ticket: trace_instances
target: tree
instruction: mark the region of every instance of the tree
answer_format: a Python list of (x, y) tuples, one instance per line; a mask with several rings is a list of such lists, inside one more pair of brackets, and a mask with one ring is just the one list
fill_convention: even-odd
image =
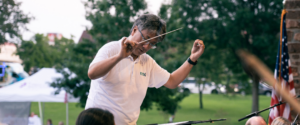
[[(84, 107), (86, 103), (87, 97), (90, 87), (90, 83), (91, 81), (87, 75), (87, 73), (89, 66), (93, 59), (95, 54), (96, 54), (99, 47), (97, 44), (86, 39), (83, 40), (83, 41), (79, 43), (73, 48), (69, 50), (70, 55), (68, 60), (65, 60), (64, 65), (60, 65), (59, 67), (56, 67), (57, 71), (63, 74), (64, 77), (56, 80), (55, 82), (50, 85), (58, 89), (57, 93), (58, 92), (62, 89), (67, 90), (65, 91), (73, 95), (74, 97), (79, 98), (80, 101), (79, 106)], [(66, 71), (65, 68), (69, 68)]]
[(282, 9), (281, 0), (236, 0), (205, 0), (201, 1), (205, 6), (205, 8), (212, 11), (207, 11), (208, 18), (206, 23), (202, 23), (211, 29), (209, 33), (214, 35), (215, 37), (209, 41), (216, 45), (218, 49), (224, 49), (229, 52), (225, 61), (225, 65), (235, 74), (241, 74), (244, 72), (253, 80), (253, 84), (252, 93), (253, 98), (252, 111), (258, 111), (258, 90), (259, 78), (247, 65), (240, 63), (240, 60), (235, 53), (237, 50), (242, 49), (246, 50), (254, 54), (271, 68), (274, 68), (275, 64), (276, 48), (278, 38), (277, 35), (279, 31), (279, 26), (281, 10)]
[(23, 61), (24, 66), (25, 64), (24, 70), (28, 72), (33, 68), (53, 67), (59, 65), (63, 65), (68, 60), (70, 53), (68, 53), (68, 50), (72, 48), (75, 42), (71, 39), (63, 38), (59, 40), (55, 38), (55, 43), (57, 43), (53, 46), (49, 45), (48, 42), (48, 38), (42, 34), (37, 34), (34, 36), (34, 40), (30, 41), (23, 41), (21, 45), (18, 49), (17, 53)]
[(7, 41), (6, 37), (8, 37), (12, 38), (16, 37), (20, 38), (21, 37), (20, 30), (24, 29), (27, 30), (26, 26), (25, 26), (32, 18), (22, 12), (19, 8), (21, 3), (15, 2), (15, 0), (1, 0), (0, 3), (0, 44), (1, 44)]
[[(207, 78), (205, 82), (211, 82), (220, 83), (222, 79), (223, 70), (225, 66), (222, 61), (224, 58), (226, 53), (224, 49), (216, 49), (217, 46), (207, 41), (211, 41), (215, 36), (209, 32), (212, 30), (201, 23), (211, 23), (208, 21), (201, 21), (204, 15), (207, 10), (200, 6), (204, 6), (202, 2), (197, 1), (193, 0), (187, 0), (183, 1), (179, 0), (175, 0), (169, 5), (163, 5), (160, 10), (160, 17), (167, 21), (167, 31), (173, 30), (177, 28), (183, 27), (183, 29), (167, 35), (164, 41), (158, 44), (158, 48), (154, 51), (149, 51), (149, 53), (161, 66), (165, 68), (169, 71), (173, 71), (182, 65), (190, 55), (191, 49), (193, 44), (196, 39), (200, 39), (204, 41), (206, 47), (205, 51), (199, 60), (198, 65), (194, 66), (189, 76), (196, 77), (198, 85), (205, 83), (199, 79), (203, 78)], [(199, 90), (199, 96), (200, 108), (203, 108), (202, 101), (202, 89)], [(155, 54), (158, 52), (159, 54)]]
[(105, 0), (101, 1), (89, 0), (85, 4), (87, 14), (86, 15), (87, 20), (91, 21), (93, 25), (93, 27), (88, 31), (101, 46), (108, 42), (115, 40), (117, 40), (124, 36), (128, 36), (133, 23), (129, 21), (135, 18), (144, 13), (142, 12), (146, 7), (146, 3), (142, 0), (134, 0), (130, 1), (126, 0)]

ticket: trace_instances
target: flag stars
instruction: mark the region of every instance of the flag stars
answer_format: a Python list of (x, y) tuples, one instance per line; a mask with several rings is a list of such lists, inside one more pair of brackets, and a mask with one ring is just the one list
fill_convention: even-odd
[[(282, 36), (281, 39), (279, 39), (280, 47), (279, 45), (278, 51), (276, 63), (275, 74), (276, 77), (279, 76), (287, 82), (288, 82), (290, 74), (289, 76), (289, 73), (290, 69), (289, 65), (290, 61), (288, 55), (289, 57), (288, 49), (287, 51), (288, 47), (288, 43), (286, 31), (285, 27), (281, 27), (283, 28)], [(283, 26), (284, 26), (286, 22), (284, 21), (286, 20), (282, 20), (283, 22)], [(282, 43), (280, 43), (280, 40), (281, 40)], [(281, 72), (281, 74), (278, 73)], [(280, 54), (279, 52), (280, 50)]]

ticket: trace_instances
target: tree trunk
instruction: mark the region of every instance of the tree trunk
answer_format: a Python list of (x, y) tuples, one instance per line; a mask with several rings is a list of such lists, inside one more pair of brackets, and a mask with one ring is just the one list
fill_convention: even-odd
[(203, 105), (202, 96), (202, 90), (200, 89), (200, 85), (201, 85), (200, 83), (198, 87), (199, 91), (199, 99), (200, 109), (203, 109)]
[(259, 94), (258, 96), (259, 87), (258, 89), (259, 83), (259, 78), (258, 77), (254, 77), (253, 79), (252, 94), (252, 112), (258, 111), (259, 109)]
[(230, 86), (230, 76), (228, 72), (227, 73), (227, 77), (226, 90), (227, 88), (226, 92), (227, 90), (226, 94), (229, 95), (231, 93), (232, 93)]
[(258, 94), (259, 88), (258, 89), (259, 83), (259, 81), (260, 79), (257, 73), (250, 67), (247, 64), (243, 63), (242, 62), (242, 66), (247, 75), (251, 77), (253, 81), (252, 92), (252, 112), (258, 111), (259, 109), (259, 98)]
[(200, 103), (200, 109), (203, 109), (203, 105), (202, 96), (202, 91), (199, 91)]

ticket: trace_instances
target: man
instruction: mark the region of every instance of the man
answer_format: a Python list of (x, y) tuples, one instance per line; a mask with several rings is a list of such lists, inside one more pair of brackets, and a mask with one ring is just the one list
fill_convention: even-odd
[(154, 49), (164, 38), (164, 36), (153, 39), (145, 43), (138, 43), (144, 40), (157, 36), (166, 32), (166, 24), (163, 20), (156, 16), (151, 14), (147, 14), (139, 17), (135, 22), (131, 30), (131, 32), (128, 38), (124, 37), (121, 40), (107, 43), (100, 49), (90, 65), (88, 72), (89, 79), (92, 79), (91, 85), (85, 109), (93, 107), (101, 108), (110, 111), (114, 116), (116, 125), (135, 125), (140, 113), (140, 107), (145, 96), (148, 87), (154, 87), (158, 88), (164, 85), (166, 87), (172, 89), (176, 88), (187, 76), (192, 68), (197, 62), (197, 60), (203, 53), (205, 46), (201, 40), (196, 40), (193, 45), (188, 61), (185, 61), (182, 66), (172, 73), (169, 73), (158, 65), (150, 56), (145, 53), (152, 48)]
[(30, 116), (28, 120), (28, 125), (41, 125), (41, 121), (39, 117), (37, 115), (36, 116), (34, 112), (31, 112)]
[(245, 125), (267, 125), (264, 119), (260, 116), (256, 116), (252, 117), (249, 119), (247, 121)]

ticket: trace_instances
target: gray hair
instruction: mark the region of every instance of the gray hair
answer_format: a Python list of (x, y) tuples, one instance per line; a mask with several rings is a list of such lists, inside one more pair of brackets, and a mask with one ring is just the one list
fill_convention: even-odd
[(272, 121), (271, 125), (291, 125), (290, 121), (283, 117), (280, 117), (280, 116), (276, 118)]
[[(137, 26), (140, 31), (141, 29), (141, 31), (145, 29), (146, 29), (151, 32), (156, 32), (157, 36), (161, 34), (166, 33), (166, 22), (157, 16), (152, 14), (145, 14), (143, 15), (142, 15), (136, 19), (131, 29), (130, 33), (132, 32), (135, 26)], [(162, 36), (158, 38), (158, 42), (160, 42), (164, 39), (165, 35), (163, 36)]]

